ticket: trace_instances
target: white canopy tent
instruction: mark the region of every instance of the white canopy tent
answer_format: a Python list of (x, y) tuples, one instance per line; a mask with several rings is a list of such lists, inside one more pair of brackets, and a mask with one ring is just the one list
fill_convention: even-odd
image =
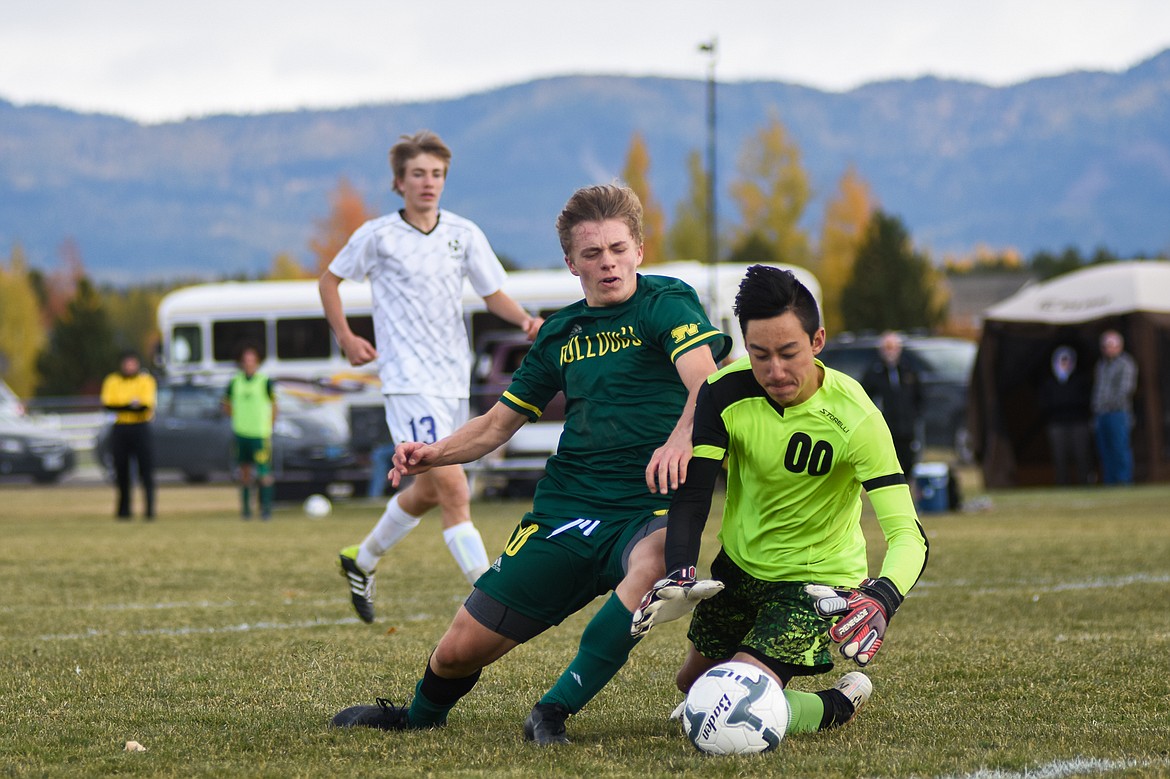
[(982, 461), (985, 481), (989, 487), (1052, 483), (1051, 461), (1036, 391), (1049, 369), (1051, 353), (1059, 345), (1071, 345), (1079, 355), (1078, 370), (1091, 372), (1098, 358), (1098, 338), (1105, 329), (1116, 329), (1126, 338), (1126, 350), (1136, 358), (1139, 368), (1133, 441), (1138, 481), (1170, 481), (1170, 262), (1121, 262), (1095, 266), (1025, 287), (1011, 297), (987, 309), (972, 385), (970, 427), (976, 452)]

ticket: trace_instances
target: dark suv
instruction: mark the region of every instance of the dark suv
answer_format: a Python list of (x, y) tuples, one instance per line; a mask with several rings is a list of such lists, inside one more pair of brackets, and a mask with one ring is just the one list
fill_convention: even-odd
[[(905, 335), (903, 346), (903, 357), (920, 376), (923, 388), (923, 417), (926, 445), (952, 447), (961, 461), (969, 462), (971, 458), (966, 419), (968, 389), (977, 348), (975, 343), (957, 338)], [(847, 334), (829, 340), (819, 357), (824, 364), (847, 374), (860, 381), (869, 365), (879, 358), (877, 347), (881, 337), (877, 335), (852, 336)]]
[[(198, 482), (231, 474), (233, 437), (230, 420), (222, 410), (223, 385), (209, 383), (181, 382), (161, 384), (158, 390), (158, 403), (153, 424), (155, 467), (159, 470), (177, 470), (187, 481)], [(329, 484), (343, 479), (345, 470), (353, 465), (344, 418), (336, 419), (331, 409), (318, 406), (282, 389), (278, 381), (277, 386), (278, 412), (272, 439), (272, 463), (278, 499), (295, 498), (315, 492), (325, 492)], [(95, 445), (95, 453), (107, 472), (113, 472), (109, 440), (110, 424), (99, 431)]]

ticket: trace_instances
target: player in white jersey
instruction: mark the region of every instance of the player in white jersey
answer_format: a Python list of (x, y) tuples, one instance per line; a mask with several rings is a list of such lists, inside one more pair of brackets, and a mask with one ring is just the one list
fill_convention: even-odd
[[(450, 434), (468, 418), (470, 351), (461, 304), (465, 277), (491, 313), (523, 329), (531, 340), (544, 320), (527, 313), (501, 289), (506, 273), (481, 230), (473, 222), (438, 208), (452, 153), (435, 133), (422, 131), (402, 138), (390, 150), (394, 190), (404, 198), (402, 210), (371, 220), (358, 229), (320, 278), (319, 287), (325, 315), (350, 363), (356, 366), (377, 361), (390, 433), (395, 443), (414, 441), (432, 443)], [(460, 465), (432, 469), (390, 500), (380, 520), (361, 544), (340, 551), (341, 570), (349, 581), (353, 606), (364, 621), (373, 622), (374, 572), (381, 557), (415, 527), (430, 508), (440, 507), (445, 542), (471, 584), (490, 564), (481, 538), (470, 519), (468, 481)], [(371, 282), (376, 346), (351, 331), (345, 315), (338, 288), (345, 279)]]

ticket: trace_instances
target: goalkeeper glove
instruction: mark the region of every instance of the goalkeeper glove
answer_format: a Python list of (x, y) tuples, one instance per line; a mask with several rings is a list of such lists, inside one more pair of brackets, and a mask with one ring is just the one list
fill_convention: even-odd
[(830, 639), (840, 644), (840, 654), (862, 666), (867, 665), (880, 649), (888, 623), (904, 598), (887, 578), (865, 579), (856, 589), (837, 589), (823, 585), (806, 585), (805, 591), (812, 598), (815, 609), (823, 617), (840, 617), (829, 631)]
[(722, 582), (710, 579), (695, 580), (695, 567), (691, 566), (673, 572), (655, 583), (652, 588), (643, 598), (639, 607), (633, 614), (630, 632), (632, 637), (642, 637), (653, 625), (679, 619), (692, 611), (698, 603), (719, 593), (724, 587)]

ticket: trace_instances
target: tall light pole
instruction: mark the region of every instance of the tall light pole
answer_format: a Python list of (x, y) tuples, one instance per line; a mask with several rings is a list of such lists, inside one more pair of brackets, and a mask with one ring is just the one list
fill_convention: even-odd
[(709, 313), (713, 318), (718, 310), (720, 301), (716, 300), (718, 286), (715, 279), (715, 265), (718, 261), (718, 228), (716, 194), (716, 84), (715, 72), (717, 56), (717, 38), (713, 37), (709, 41), (700, 45), (699, 50), (709, 55), (707, 85), (707, 172), (706, 217)]
[(699, 50), (709, 55), (706, 97), (707, 121), (707, 198), (706, 206), (707, 236), (707, 262), (718, 262), (718, 227), (716, 197), (716, 83), (715, 73), (717, 57), (717, 38), (713, 37), (710, 41), (699, 46)]

